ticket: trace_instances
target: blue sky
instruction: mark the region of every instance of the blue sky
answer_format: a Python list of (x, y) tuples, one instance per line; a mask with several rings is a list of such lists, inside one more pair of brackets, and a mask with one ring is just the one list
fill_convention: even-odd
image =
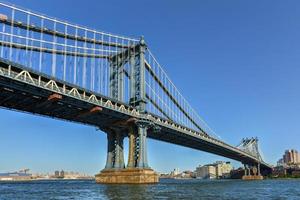
[[(237, 145), (243, 137), (257, 136), (260, 140), (260, 147), (267, 162), (275, 163), (282, 155), (284, 150), (290, 148), (300, 149), (300, 92), (299, 88), (300, 84), (300, 22), (300, 1), (257, 0), (249, 1), (236, 0), (176, 1), (172, 0), (158, 1), (130, 1), (114, 0), (106, 1), (90, 0), (85, 2), (70, 0), (59, 1), (19, 0), (10, 0), (11, 3), (76, 23), (106, 31), (132, 36), (144, 35), (148, 44), (175, 84), (198, 112), (222, 139), (231, 144)], [(106, 134), (94, 130), (96, 128), (0, 109), (1, 122), (0, 143), (0, 172), (16, 170), (20, 168), (27, 167), (36, 172), (51, 172), (57, 169), (71, 170), (94, 174), (104, 167), (106, 156)], [(182, 169), (194, 169), (198, 165), (226, 159), (206, 153), (157, 141), (148, 140), (148, 149), (150, 166), (160, 172), (168, 172), (176, 167)]]

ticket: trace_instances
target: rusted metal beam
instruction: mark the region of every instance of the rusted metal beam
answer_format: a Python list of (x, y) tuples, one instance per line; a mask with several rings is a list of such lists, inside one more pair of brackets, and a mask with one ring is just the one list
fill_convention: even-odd
[(54, 93), (55, 94), (53, 94), (48, 97), (48, 101), (49, 101), (53, 102), (58, 101), (62, 99), (62, 95)]
[(98, 106), (96, 106), (88, 110), (84, 110), (80, 112), (75, 116), (77, 117), (84, 117), (94, 114), (101, 112), (102, 112), (103, 108)]

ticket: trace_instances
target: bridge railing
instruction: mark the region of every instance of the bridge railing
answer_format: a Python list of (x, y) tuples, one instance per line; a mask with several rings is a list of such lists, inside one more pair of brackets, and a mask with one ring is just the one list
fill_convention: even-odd
[[(15, 6), (7, 3), (0, 2), (0, 57), (28, 67), (34, 70), (87, 89), (93, 92), (106, 96), (110, 96), (109, 86), (110, 70), (110, 63), (109, 58), (113, 55), (121, 53), (131, 45), (137, 44), (138, 40), (136, 39), (103, 32), (74, 24), (21, 8)], [(128, 101), (130, 95), (125, 95)], [(129, 67), (126, 64), (125, 69)]]

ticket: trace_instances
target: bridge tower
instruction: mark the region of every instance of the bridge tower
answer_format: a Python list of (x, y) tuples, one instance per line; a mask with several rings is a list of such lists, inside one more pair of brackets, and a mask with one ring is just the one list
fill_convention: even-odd
[(250, 153), (249, 154), (254, 156), (257, 160), (258, 161), (254, 163), (244, 162), (244, 170), (245, 172), (242, 178), (244, 180), (262, 180), (263, 178), (260, 167), (261, 162), (263, 161), (261, 155), (259, 151), (258, 144), (258, 138), (244, 138), (241, 143), (238, 147), (239, 148), (246, 152)]
[[(131, 119), (125, 122), (122, 122), (111, 125), (102, 130), (107, 133), (108, 146), (107, 149), (107, 159), (105, 167), (100, 173), (96, 175), (96, 182), (99, 183), (150, 183), (155, 183), (159, 181), (158, 174), (153, 171), (148, 165), (147, 152), (147, 131), (151, 131), (151, 124), (146, 120)], [(143, 36), (138, 45), (133, 46), (127, 50), (127, 52), (113, 56), (110, 60), (110, 94), (111, 98), (116, 99), (121, 102), (124, 97), (124, 87), (123, 83), (124, 75), (124, 71), (123, 66), (127, 61), (130, 65), (130, 103), (139, 113), (145, 113), (146, 109), (145, 78), (145, 63), (144, 59), (146, 46)], [(125, 137), (128, 136), (129, 140), (128, 163), (125, 167), (124, 158), (123, 142)]]

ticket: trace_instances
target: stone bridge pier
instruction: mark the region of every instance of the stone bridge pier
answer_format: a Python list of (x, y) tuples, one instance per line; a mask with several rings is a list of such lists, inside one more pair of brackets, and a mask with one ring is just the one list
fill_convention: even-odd
[[(149, 125), (145, 122), (141, 122), (137, 121), (136, 123), (129, 125), (126, 129), (114, 128), (106, 129), (108, 143), (107, 148), (107, 158), (105, 167), (100, 173), (96, 175), (96, 182), (102, 184), (118, 184), (122, 183), (127, 184), (139, 184), (156, 183), (159, 181), (159, 177), (157, 173), (149, 167), (147, 157), (147, 132), (149, 129)], [(124, 145), (123, 145), (125, 136), (129, 138), (128, 162), (126, 167), (124, 161)]]
[(250, 165), (248, 164), (244, 164), (244, 169), (245, 173), (242, 178), (244, 180), (263, 180), (263, 176), (261, 175), (260, 164), (261, 163), (257, 163), (257, 164)]

